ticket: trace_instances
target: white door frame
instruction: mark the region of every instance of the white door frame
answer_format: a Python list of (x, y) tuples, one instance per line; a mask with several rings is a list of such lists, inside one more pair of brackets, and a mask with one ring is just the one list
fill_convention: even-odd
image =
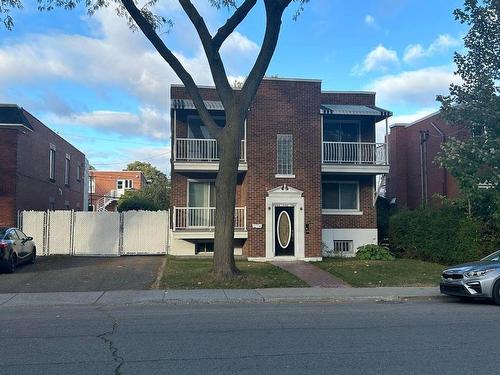
[[(297, 189), (285, 185), (272, 189), (267, 192), (266, 203), (266, 259), (285, 260), (305, 259), (305, 234), (304, 230), (305, 220), (305, 212), (303, 192)], [(275, 207), (283, 206), (294, 207), (294, 256), (275, 256)]]

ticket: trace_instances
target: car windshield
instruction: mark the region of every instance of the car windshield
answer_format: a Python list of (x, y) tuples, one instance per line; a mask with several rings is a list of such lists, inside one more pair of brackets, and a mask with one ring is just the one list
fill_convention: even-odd
[(495, 252), (482, 259), (482, 261), (486, 261), (499, 262), (500, 260), (500, 250), (499, 250)]

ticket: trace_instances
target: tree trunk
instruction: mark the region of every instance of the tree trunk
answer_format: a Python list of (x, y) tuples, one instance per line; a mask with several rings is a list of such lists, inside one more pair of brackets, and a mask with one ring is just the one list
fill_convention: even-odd
[(241, 136), (244, 125), (244, 119), (240, 120), (232, 120), (228, 116), (226, 126), (218, 140), (219, 154), (220, 158), (219, 169), (216, 180), (216, 202), (215, 225), (214, 257), (213, 270), (214, 273), (224, 278), (229, 278), (239, 273), (235, 264), (234, 253), (234, 229), (236, 194), (236, 190), (241, 143)]

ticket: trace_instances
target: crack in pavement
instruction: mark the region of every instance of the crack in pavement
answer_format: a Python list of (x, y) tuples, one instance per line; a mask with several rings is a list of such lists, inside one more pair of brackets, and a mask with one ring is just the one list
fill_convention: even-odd
[(107, 313), (104, 314), (108, 315), (112, 320), (113, 318), (113, 323), (112, 330), (105, 332), (101, 334), (97, 335), (97, 337), (105, 342), (108, 346), (109, 350), (116, 365), (115, 369), (114, 371), (115, 375), (122, 375), (121, 368), (125, 362), (124, 358), (118, 354), (118, 349), (115, 345), (111, 337), (115, 334), (118, 328), (118, 323), (116, 319)]

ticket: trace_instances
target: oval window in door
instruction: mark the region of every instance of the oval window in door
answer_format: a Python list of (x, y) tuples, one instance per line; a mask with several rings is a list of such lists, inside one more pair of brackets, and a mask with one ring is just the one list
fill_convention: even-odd
[(279, 244), (283, 249), (287, 248), (290, 243), (292, 230), (291, 225), (291, 221), (288, 212), (282, 211), (278, 217), (276, 230)]

